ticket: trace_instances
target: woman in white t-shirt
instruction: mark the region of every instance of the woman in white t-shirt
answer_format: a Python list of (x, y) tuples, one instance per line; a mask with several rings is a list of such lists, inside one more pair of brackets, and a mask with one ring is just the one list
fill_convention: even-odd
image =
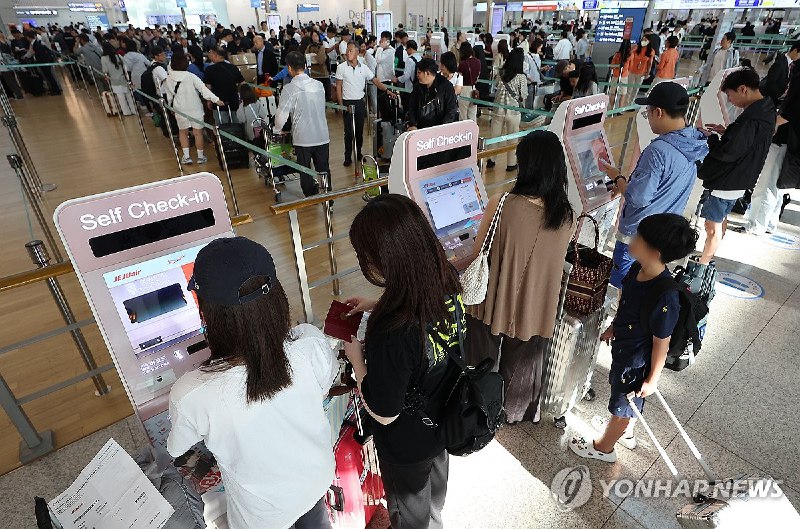
[(232, 529), (318, 529), (330, 527), (324, 497), (334, 478), (334, 461), (329, 424), (322, 405), (338, 371), (338, 361), (322, 332), (312, 325), (304, 324), (292, 328), (289, 303), (277, 276), (273, 259), (264, 247), (244, 237), (216, 238), (198, 253), (187, 288), (196, 296), (212, 357), (198, 369), (183, 375), (171, 388), (169, 410), (172, 426), (167, 443), (168, 452), (174, 457), (180, 457), (201, 440), (213, 454), (221, 472), (226, 493), (228, 526)]
[(452, 52), (444, 52), (440, 58), (440, 72), (444, 77), (450, 81), (454, 88), (455, 93), (457, 97), (461, 95), (464, 83), (463, 75), (457, 71), (458, 66), (457, 65), (456, 55)]

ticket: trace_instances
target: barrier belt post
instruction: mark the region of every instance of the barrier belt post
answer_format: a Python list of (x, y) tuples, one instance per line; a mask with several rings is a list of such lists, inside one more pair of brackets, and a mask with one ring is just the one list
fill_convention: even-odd
[[(99, 85), (101, 80), (94, 72), (94, 71), (93, 67), (91, 73), (93, 79), (97, 94), (98, 98), (102, 106), (102, 96)], [(87, 71), (89, 71), (90, 66), (87, 65)]]
[(219, 126), (215, 124), (214, 129), (215, 138), (217, 143), (220, 161), (225, 172), (230, 191), (232, 204), (236, 215), (240, 214), (235, 190), (223, 146), (222, 137), (220, 133)]
[(141, 115), (141, 111), (135, 95), (135, 90), (131, 80), (129, 78), (127, 84), (133, 105), (133, 109), (138, 121), (141, 133), (143, 137), (145, 144), (149, 146), (149, 143), (143, 121)]
[(306, 323), (314, 323), (314, 317), (308, 280), (308, 276), (306, 267), (297, 210), (290, 210), (288, 214), (289, 223), (292, 240), (292, 247), (294, 252), (296, 272), (301, 293), (301, 300)]
[(50, 229), (45, 216), (24, 175), (22, 161), (19, 155), (8, 155), (7, 158), (10, 165), (20, 179), (25, 197), (33, 210), (36, 218), (53, 253), (59, 262), (63, 260), (60, 250)]
[(162, 114), (173, 149), (179, 169), (180, 175), (184, 176), (181, 158), (177, 147), (175, 143), (174, 137), (165, 99), (162, 96), (159, 100), (159, 104), (162, 110)]
[(354, 181), (357, 185), (359, 182), (359, 165), (361, 162), (358, 156), (357, 147), (356, 128), (355, 105), (348, 105), (347, 108), (351, 116), (352, 140), (352, 151), (351, 155), (354, 163)]
[[(332, 214), (332, 201), (324, 201), (323, 208), (325, 217), (326, 235), (328, 239), (328, 253), (331, 275), (335, 277), (338, 272), (338, 267), (336, 259), (333, 237)], [(323, 172), (318, 174), (318, 180), (321, 192), (329, 192), (331, 189), (329, 174)], [(341, 294), (339, 279), (332, 280), (332, 294), (336, 296)]]
[(626, 130), (621, 150), (620, 158), (618, 166), (623, 167), (628, 147), (632, 134), (632, 133), (638, 112), (633, 113), (630, 118), (626, 127)]
[(7, 115), (2, 118), (4, 125), (8, 128), (11, 141), (17, 153), (21, 156), (24, 163), (24, 167), (30, 175), (32, 181), (35, 185), (35, 193), (40, 197), (43, 192), (48, 192), (57, 188), (57, 184), (47, 183), (42, 183), (41, 179), (31, 157), (17, 125), (17, 118), (13, 115)]
[(15, 428), (19, 432), (21, 439), (19, 449), (19, 460), (21, 464), (26, 464), (54, 451), (54, 436), (51, 430), (43, 431), (40, 435), (14, 396), (4, 378), (0, 375), (0, 405), (10, 419)]
[(116, 92), (114, 92), (113, 87), (110, 82), (110, 78), (107, 77), (109, 86), (111, 89), (110, 91), (113, 98), (117, 107), (118, 116), (120, 121), (120, 123), (124, 125), (124, 121), (123, 116), (120, 100), (120, 98)]
[[(75, 325), (76, 321), (74, 314), (58, 281), (54, 276), (47, 279), (48, 288), (58, 308), (65, 323), (69, 326)], [(73, 328), (70, 333), (88, 372), (97, 369), (97, 364), (85, 339), (80, 328)], [(40, 268), (44, 268), (50, 263), (50, 257), (41, 239), (28, 242), (25, 246), (32, 260)], [(101, 396), (109, 393), (110, 389), (106, 384), (101, 374), (96, 374), (91, 378), (96, 389), (95, 396)]]
[(76, 63), (77, 68), (78, 72), (87, 94), (87, 98), (91, 99), (90, 95), (90, 92), (88, 87), (88, 83), (84, 74), (81, 65)]
[[(485, 176), (485, 164), (483, 158), (478, 158), (478, 163), (479, 173), (483, 179)], [(486, 150), (486, 137), (478, 137), (478, 152)]]

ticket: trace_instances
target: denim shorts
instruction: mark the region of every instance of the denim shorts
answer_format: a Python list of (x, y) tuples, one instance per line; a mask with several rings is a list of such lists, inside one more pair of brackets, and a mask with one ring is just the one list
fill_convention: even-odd
[[(608, 409), (612, 415), (623, 418), (634, 418), (636, 415), (627, 399), (627, 394), (631, 392), (640, 390), (643, 383), (650, 371), (650, 366), (634, 367), (620, 367), (612, 365), (609, 375), (609, 381), (611, 385), (611, 392)], [(633, 400), (640, 413), (643, 411), (645, 398), (634, 397)]]
[(705, 197), (700, 216), (709, 221), (716, 223), (722, 223), (731, 212), (738, 199), (727, 200), (709, 194)]

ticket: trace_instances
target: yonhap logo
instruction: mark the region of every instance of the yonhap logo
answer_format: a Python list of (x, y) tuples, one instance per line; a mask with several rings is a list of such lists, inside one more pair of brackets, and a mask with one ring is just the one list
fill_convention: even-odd
[(551, 492), (559, 508), (566, 510), (572, 510), (582, 506), (588, 502), (592, 493), (592, 486), (589, 469), (582, 464), (581, 466), (571, 467), (563, 469), (556, 474), (551, 485)]

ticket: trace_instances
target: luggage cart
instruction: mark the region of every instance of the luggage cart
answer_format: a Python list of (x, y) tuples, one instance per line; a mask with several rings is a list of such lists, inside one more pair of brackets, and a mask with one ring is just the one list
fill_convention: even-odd
[[(257, 153), (254, 158), (254, 163), (258, 176), (264, 179), (265, 186), (273, 190), (276, 203), (280, 200), (283, 186), (288, 182), (299, 181), (300, 175), (296, 170), (281, 162), (273, 161), (272, 157)], [(261, 131), (260, 136), (264, 143), (264, 150), (272, 154), (294, 162), (292, 139), (291, 133), (287, 132), (275, 133), (272, 128), (272, 119), (257, 118), (252, 121), (253, 128), (260, 127)]]

